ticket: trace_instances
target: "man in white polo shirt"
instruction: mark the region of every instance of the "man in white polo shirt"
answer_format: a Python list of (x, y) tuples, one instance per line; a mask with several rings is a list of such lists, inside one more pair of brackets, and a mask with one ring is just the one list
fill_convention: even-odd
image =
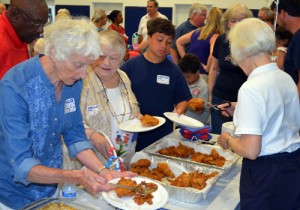
[(147, 21), (151, 19), (153, 19), (159, 17), (164, 19), (168, 19), (167, 17), (159, 12), (158, 11), (159, 4), (158, 3), (156, 0), (148, 0), (147, 3), (147, 14), (142, 17), (140, 21), (138, 29), (139, 39), (138, 43), (140, 43), (144, 40), (146, 40), (147, 36)]

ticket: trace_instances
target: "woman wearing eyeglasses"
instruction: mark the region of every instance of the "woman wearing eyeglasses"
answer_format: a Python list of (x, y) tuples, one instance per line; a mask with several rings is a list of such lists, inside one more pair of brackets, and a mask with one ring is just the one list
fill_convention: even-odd
[[(87, 136), (98, 152), (99, 157), (104, 156), (105, 160), (109, 158), (109, 153), (110, 146), (105, 136), (106, 135), (113, 143), (119, 155), (123, 154), (125, 166), (128, 167), (131, 159), (135, 151), (137, 134), (122, 131), (118, 128), (121, 123), (138, 117), (139, 110), (138, 103), (134, 94), (131, 89), (131, 82), (125, 73), (119, 69), (119, 66), (122, 61), (126, 51), (126, 46), (122, 36), (114, 30), (106, 30), (101, 32), (100, 33), (100, 46), (103, 53), (91, 66), (88, 70), (88, 75), (84, 81), (80, 104)], [(71, 168), (77, 166), (71, 163), (65, 163), (68, 164), (72, 164)]]
[[(211, 66), (209, 72), (208, 80), (209, 92), (209, 100), (214, 104), (218, 104), (225, 100), (232, 101), (236, 101), (239, 88), (246, 81), (247, 77), (244, 73), (240, 67), (234, 66), (231, 62), (229, 43), (227, 36), (231, 28), (238, 22), (246, 18), (252, 17), (252, 12), (248, 9), (246, 5), (242, 4), (235, 4), (227, 9), (224, 13), (221, 20), (225, 33), (219, 36), (216, 41), (214, 47), (212, 55), (212, 61)], [(212, 110), (211, 115), (211, 124), (213, 133), (220, 134), (222, 125), (225, 122), (232, 121), (232, 117), (226, 117), (222, 116), (220, 112)]]

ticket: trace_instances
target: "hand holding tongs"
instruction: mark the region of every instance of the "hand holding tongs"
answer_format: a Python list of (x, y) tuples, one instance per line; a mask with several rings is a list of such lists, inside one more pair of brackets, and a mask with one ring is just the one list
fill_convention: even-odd
[[(217, 111), (221, 111), (222, 113), (222, 111), (226, 112), (230, 117), (231, 115), (231, 114), (225, 110), (223, 109), (224, 108), (228, 108), (232, 106), (230, 105), (232, 105), (230, 101), (226, 100), (223, 101), (219, 104), (212, 104), (211, 102), (205, 102), (204, 105), (205, 108), (213, 109)], [(227, 104), (227, 105), (223, 107), (223, 108), (218, 108), (219, 105), (221, 105), (222, 104)]]

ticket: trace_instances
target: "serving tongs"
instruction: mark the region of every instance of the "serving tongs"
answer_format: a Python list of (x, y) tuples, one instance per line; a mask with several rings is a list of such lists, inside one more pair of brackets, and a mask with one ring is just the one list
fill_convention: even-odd
[(108, 184), (115, 186), (116, 187), (127, 189), (133, 191), (135, 191), (143, 195), (147, 195), (152, 193), (156, 191), (158, 189), (156, 188), (147, 188), (143, 185), (140, 187), (138, 187), (138, 185), (135, 187), (131, 187), (124, 185), (117, 184), (111, 183)]

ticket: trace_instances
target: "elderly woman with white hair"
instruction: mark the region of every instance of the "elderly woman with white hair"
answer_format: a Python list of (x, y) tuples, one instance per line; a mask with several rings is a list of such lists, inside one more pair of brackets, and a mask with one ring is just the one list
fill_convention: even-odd
[(101, 32), (103, 29), (104, 31), (103, 26), (107, 23), (108, 19), (108, 18), (106, 14), (106, 11), (100, 8), (98, 9), (94, 12), (93, 18), (92, 16), (92, 21), (95, 25), (97, 28), (98, 32)]
[[(131, 83), (126, 73), (119, 69), (119, 66), (122, 61), (126, 51), (126, 45), (121, 35), (115, 31), (111, 30), (100, 31), (100, 46), (103, 53), (88, 69), (88, 74), (86, 79), (84, 80), (81, 95), (80, 107), (83, 115), (83, 120), (86, 130), (86, 134), (97, 150), (96, 154), (101, 158), (103, 156), (108, 159), (111, 146), (108, 141), (114, 146), (118, 153), (123, 159), (126, 169), (129, 169), (131, 159), (135, 152), (137, 133), (127, 132), (120, 130), (119, 125), (125, 121), (137, 118), (139, 114), (139, 110), (138, 103), (134, 94), (131, 89)], [(73, 162), (66, 162), (66, 165), (71, 164), (71, 168), (81, 166)]]
[[(99, 35), (95, 27), (90, 21), (82, 19), (76, 20), (67, 19), (47, 26), (44, 33), (45, 49), (45, 56), (36, 56), (12, 68), (0, 82), (0, 96), (1, 100), (0, 107), (0, 178), (1, 182), (0, 191), (0, 204), (9, 208), (18, 209), (41, 198), (53, 196), (57, 192), (58, 183), (68, 182), (83, 185), (87, 191), (94, 195), (102, 191), (113, 190), (112, 186), (107, 183), (110, 179), (122, 176), (135, 176), (130, 172), (108, 171), (92, 150), (93, 146), (86, 137), (80, 107), (80, 96), (82, 85), (82, 81), (86, 76), (87, 67), (101, 54), (99, 39)], [(63, 157), (61, 135), (62, 135), (72, 157), (76, 156), (87, 169), (81, 170), (62, 170)]]
[[(224, 133), (218, 138), (218, 142), (222, 148), (226, 149), (230, 148), (235, 152), (243, 157), (240, 185), (240, 189), (241, 209), (300, 209), (300, 139), (299, 135), (300, 123), (300, 108), (297, 88), (291, 77), (283, 71), (280, 71), (276, 63), (272, 63), (270, 53), (275, 49), (275, 38), (273, 30), (264, 22), (258, 19), (250, 18), (239, 23), (229, 32), (229, 40), (231, 44), (231, 54), (233, 59), (242, 69), (248, 77), (248, 79), (239, 90), (237, 103), (231, 107), (224, 110), (232, 114), (235, 126), (235, 136), (230, 136), (229, 133)], [(220, 109), (226, 105), (219, 105)]]

